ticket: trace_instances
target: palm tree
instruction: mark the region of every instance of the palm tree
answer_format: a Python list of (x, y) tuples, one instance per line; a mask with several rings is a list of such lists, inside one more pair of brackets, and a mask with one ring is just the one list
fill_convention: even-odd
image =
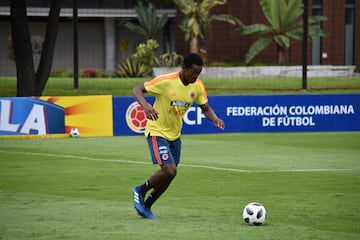
[[(253, 58), (259, 53), (271, 44), (275, 43), (277, 47), (277, 57), (279, 63), (284, 63), (288, 61), (288, 53), (290, 46), (291, 39), (298, 40), (303, 40), (303, 22), (300, 17), (303, 13), (302, 3), (301, 0), (260, 0), (260, 4), (263, 12), (270, 25), (267, 25), (258, 23), (250, 25), (242, 26), (234, 30), (236, 33), (244, 35), (258, 35), (262, 36), (255, 42), (251, 46), (246, 56), (246, 64), (250, 63)], [(308, 38), (310, 39), (315, 36), (327, 36), (327, 33), (321, 29), (315, 26), (322, 22), (327, 20), (327, 17), (323, 16), (311, 16), (308, 20), (309, 25), (308, 32)]]
[(168, 20), (167, 13), (158, 18), (157, 10), (150, 2), (146, 5), (139, 0), (138, 5), (135, 9), (138, 17), (138, 23), (134, 23), (130, 21), (124, 21), (119, 24), (124, 26), (130, 30), (140, 34), (144, 36), (145, 40), (155, 39), (160, 31)]
[(212, 21), (216, 20), (219, 21), (223, 21), (235, 25), (242, 25), (239, 19), (233, 16), (227, 14), (215, 15), (210, 15), (210, 10), (217, 5), (221, 5), (226, 4), (227, 0), (198, 0), (200, 1), (192, 0), (173, 0), (173, 1), (184, 15), (184, 18), (182, 22), (179, 26), (185, 33), (185, 41), (190, 41), (190, 52), (195, 53), (199, 53), (198, 42), (198, 38), (204, 39)]

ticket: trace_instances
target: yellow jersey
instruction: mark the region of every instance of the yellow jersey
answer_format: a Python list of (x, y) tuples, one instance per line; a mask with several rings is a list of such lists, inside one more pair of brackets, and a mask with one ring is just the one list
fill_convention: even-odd
[(145, 136), (161, 136), (168, 140), (173, 141), (180, 137), (181, 133), (183, 116), (192, 105), (194, 103), (202, 105), (208, 102), (208, 100), (205, 87), (202, 81), (198, 79), (193, 83), (185, 86), (181, 80), (179, 72), (169, 73), (170, 74), (161, 75), (151, 80), (144, 83), (144, 87), (149, 94), (155, 96), (154, 108), (159, 114), (157, 120), (148, 120), (145, 130)]

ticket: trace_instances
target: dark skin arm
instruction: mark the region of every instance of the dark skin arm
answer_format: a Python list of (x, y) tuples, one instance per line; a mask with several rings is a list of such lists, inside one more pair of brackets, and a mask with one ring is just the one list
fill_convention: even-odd
[(157, 120), (158, 118), (158, 114), (159, 114), (153, 107), (144, 97), (144, 93), (146, 93), (147, 92), (144, 86), (144, 84), (142, 84), (135, 86), (133, 89), (133, 94), (138, 103), (142, 106), (145, 114), (148, 119), (153, 120)]
[(199, 105), (203, 113), (207, 119), (213, 122), (214, 126), (219, 128), (223, 130), (225, 127), (224, 121), (222, 119), (218, 118), (214, 111), (213, 110), (208, 103), (207, 103), (203, 105)]

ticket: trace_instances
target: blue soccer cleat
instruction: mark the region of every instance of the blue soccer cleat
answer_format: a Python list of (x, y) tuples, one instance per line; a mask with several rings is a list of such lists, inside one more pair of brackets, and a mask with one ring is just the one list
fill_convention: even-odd
[(132, 191), (134, 199), (134, 207), (139, 215), (145, 218), (146, 218), (145, 215), (144, 198), (144, 194), (143, 196), (140, 192), (140, 187), (138, 186), (136, 187), (134, 187)]
[(144, 208), (144, 216), (142, 217), (149, 219), (153, 219), (153, 220), (157, 219), (153, 214), (149, 208)]

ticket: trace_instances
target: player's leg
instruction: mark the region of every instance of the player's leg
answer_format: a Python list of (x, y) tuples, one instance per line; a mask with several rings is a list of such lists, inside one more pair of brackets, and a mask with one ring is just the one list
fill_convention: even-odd
[(166, 190), (174, 178), (175, 178), (177, 170), (176, 169), (176, 164), (173, 162), (169, 163), (168, 163), (161, 165), (160, 164), (161, 169), (153, 174), (149, 180), (150, 186), (153, 186), (153, 190), (145, 202), (145, 208), (146, 208), (150, 209), (151, 207), (155, 202)]
[[(177, 165), (174, 161), (171, 151), (169, 143), (167, 140), (161, 137), (149, 136), (148, 139), (148, 143), (153, 163), (159, 165), (161, 169), (152, 174), (150, 178), (147, 182), (140, 186), (135, 187), (133, 191), (134, 197), (134, 206), (138, 213), (142, 216), (146, 218), (154, 218), (150, 210), (152, 205), (166, 190), (175, 176), (176, 176), (176, 167)], [(153, 191), (148, 198), (145, 203), (144, 200), (147, 191), (153, 188)]]
[(153, 174), (153, 175), (148, 182), (151, 183), (148, 185), (154, 186), (152, 192), (148, 198), (145, 203), (145, 208), (150, 208), (159, 197), (165, 192), (172, 181), (175, 177), (177, 173), (177, 166), (180, 160), (181, 146), (181, 142), (180, 138), (174, 141), (167, 141), (169, 149), (169, 155), (171, 159), (166, 161), (168, 162), (162, 161), (161, 166), (160, 164), (161, 169)]

